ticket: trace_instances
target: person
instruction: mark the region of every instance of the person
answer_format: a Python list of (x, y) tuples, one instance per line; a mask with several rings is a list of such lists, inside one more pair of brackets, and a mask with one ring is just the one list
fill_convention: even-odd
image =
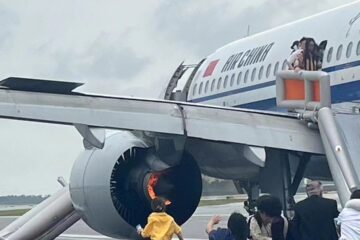
[(303, 55), (304, 47), (305, 49), (306, 38), (304, 37), (299, 41), (294, 41), (291, 47), (292, 51), (291, 55), (288, 57), (287, 62), (288, 66), (290, 70), (294, 69), (296, 66), (300, 65), (301, 60)]
[(296, 40), (296, 42), (295, 40), (290, 48), (292, 49), (292, 53), (299, 49), (299, 47), (300, 41)]
[(299, 42), (299, 47), (298, 45), (299, 49), (305, 49), (306, 48), (306, 44), (308, 39), (308, 37), (302, 37)]
[(315, 51), (318, 47), (316, 44), (314, 39), (312, 38), (308, 38), (306, 41), (305, 47), (303, 60), (304, 62), (304, 70), (311, 71), (315, 71), (319, 69), (319, 68)]
[(227, 223), (227, 228), (220, 228), (216, 229), (215, 230), (214, 225), (218, 224), (221, 220), (221, 217), (216, 215), (212, 217), (207, 225), (206, 230), (207, 235), (208, 233), (209, 240), (246, 240), (248, 235), (249, 235), (249, 228), (246, 219), (242, 214), (235, 212), (231, 214)]
[(292, 226), (291, 233), (292, 239), (301, 240), (337, 240), (338, 238), (335, 226), (334, 220), (339, 214), (337, 207), (337, 202), (331, 199), (327, 199), (322, 197), (323, 191), (322, 185), (320, 181), (310, 181), (306, 186), (306, 190), (308, 198), (299, 202), (295, 204), (294, 209), (294, 217), (292, 221)]
[(327, 44), (327, 40), (322, 41), (319, 45), (316, 45), (315, 54), (314, 53), (317, 66), (317, 70), (321, 70), (322, 68), (324, 54)]
[(153, 212), (149, 215), (147, 224), (143, 230), (139, 228), (138, 232), (141, 236), (145, 238), (149, 238), (152, 240), (171, 240), (173, 235), (176, 234), (180, 240), (183, 240), (181, 229), (174, 220), (171, 216), (166, 213), (166, 200), (160, 197), (157, 197), (152, 200), (151, 205)]
[(269, 195), (264, 195), (258, 198), (257, 205), (258, 212), (254, 216), (250, 217), (249, 221), (250, 229), (250, 239), (257, 240), (284, 240), (286, 237), (288, 228), (288, 224), (287, 219), (281, 216), (282, 207), (281, 203), (279, 199), (273, 196)]
[(305, 55), (304, 51), (305, 51), (308, 39), (307, 37), (302, 37), (299, 42), (298, 47), (298, 49), (292, 53), (288, 59), (288, 60), (292, 67), (291, 69), (299, 70), (304, 69), (304, 55)]
[(338, 220), (337, 218), (338, 223), (340, 226), (340, 231), (341, 235), (340, 240), (345, 240), (360, 239), (360, 190), (355, 190), (351, 195), (350, 199), (346, 204), (344, 208), (339, 215)]

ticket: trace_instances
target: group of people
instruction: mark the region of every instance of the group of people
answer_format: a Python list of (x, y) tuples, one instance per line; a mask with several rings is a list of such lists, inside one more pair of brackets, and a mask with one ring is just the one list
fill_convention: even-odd
[(288, 222), (286, 218), (281, 215), (282, 207), (280, 200), (274, 196), (268, 195), (262, 195), (257, 201), (257, 212), (248, 218), (239, 213), (232, 213), (228, 221), (228, 229), (221, 228), (215, 229), (214, 225), (220, 222), (220, 216), (215, 216), (211, 218), (207, 226), (206, 231), (210, 240), (245, 240), (249, 239), (256, 240), (269, 240), (273, 239), (280, 240), (285, 240), (288, 232)]
[(298, 41), (294, 41), (291, 47), (292, 52), (287, 61), (290, 70), (294, 70), (296, 71), (300, 70), (315, 71), (320, 70), (322, 67), (323, 56), (326, 46), (327, 42), (324, 41), (318, 45), (313, 38), (303, 37)]
[[(360, 190), (357, 190), (352, 193), (351, 198), (339, 214), (336, 200), (328, 199), (323, 197), (323, 188), (321, 182), (317, 181), (312, 181), (306, 185), (306, 190), (308, 198), (297, 203), (294, 208), (294, 218), (289, 220), (282, 215), (282, 205), (280, 201), (277, 197), (269, 195), (264, 195), (259, 197), (256, 204), (257, 210), (255, 214), (248, 217), (236, 212), (232, 213), (229, 218), (227, 224), (227, 228), (214, 228), (221, 220), (221, 216), (213, 216), (207, 225), (205, 230), (210, 240), (319, 240), (353, 240), (360, 239)], [(155, 198), (152, 202), (152, 208), (154, 212), (148, 217), (148, 222), (144, 229), (138, 228), (138, 234), (145, 238), (149, 238), (152, 240), (170, 240), (175, 233), (180, 240), (183, 239), (181, 228), (170, 215), (166, 214), (166, 207), (165, 200), (161, 198)]]
[[(245, 239), (260, 240), (351, 240), (360, 240), (360, 190), (357, 190), (352, 193), (350, 199), (346, 204), (343, 210), (339, 214), (336, 200), (328, 199), (323, 197), (323, 188), (321, 182), (317, 181), (312, 181), (306, 185), (306, 189), (308, 197), (304, 200), (297, 203), (294, 208), (294, 218), (289, 220), (281, 215), (282, 207), (280, 200), (274, 196), (268, 195), (261, 196), (257, 201), (257, 212), (246, 220), (245, 217), (238, 213), (233, 213), (229, 219), (228, 224), (228, 229), (226, 230), (219, 228), (216, 231), (213, 226), (220, 221), (216, 215), (210, 221), (206, 230), (209, 235), (209, 239), (215, 240), (222, 239), (247, 240)], [(239, 220), (237, 226), (234, 226), (232, 215), (236, 215)], [(224, 238), (224, 237), (234, 232), (233, 237)], [(232, 231), (235, 227), (236, 231)]]

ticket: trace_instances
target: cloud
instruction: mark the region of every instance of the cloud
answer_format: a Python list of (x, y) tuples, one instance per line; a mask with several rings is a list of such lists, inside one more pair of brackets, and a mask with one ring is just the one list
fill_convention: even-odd
[(192, 49), (197, 55), (206, 56), (216, 49), (230, 42), (246, 36), (249, 25), (250, 27), (250, 33), (254, 34), (291, 21), (294, 21), (331, 8), (347, 2), (351, 2), (351, 0), (343, 1), (319, 1), (305, 0), (301, 1), (279, 0), (268, 1), (262, 0), (257, 0), (245, 3), (242, 1), (198, 1), (182, 0), (184, 1), (168, 2), (160, 5), (157, 11), (156, 26), (159, 32), (167, 38), (180, 43), (185, 47)]
[(86, 49), (77, 52), (70, 48), (66, 49), (56, 50), (50, 53), (51, 58), (56, 62), (56, 66), (54, 70), (53, 74), (61, 78), (85, 80), (86, 81), (115, 81), (113, 80), (125, 81), (130, 78), (134, 77), (142, 71), (150, 61), (148, 57), (139, 56), (133, 51), (131, 47), (122, 44), (121, 39), (117, 39), (112, 42), (107, 35), (103, 33), (98, 36)]
[(33, 123), (11, 120), (0, 119), (0, 129), (1, 135), (0, 140), (1, 160), (0, 177), (1, 175), (0, 190), (0, 195), (13, 194), (48, 194), (53, 192), (60, 187), (56, 180), (58, 176), (63, 176), (67, 179), (69, 178), (72, 165), (78, 155), (83, 148), (81, 138), (74, 127), (66, 126), (61, 126), (39, 123)]
[(19, 23), (19, 20), (16, 14), (12, 11), (4, 6), (0, 3), (0, 30), (1, 28), (0, 35), (0, 51), (2, 51), (9, 44), (10, 44), (8, 41), (11, 37), (14, 32), (16, 27)]
[[(176, 67), (184, 60), (188, 63), (196, 63), (219, 47), (245, 36), (250, 24), (252, 34), (352, 1), (350, 0), (331, 0), (313, 1), (273, 0), (235, 1), (231, 0), (167, 1), (146, 0), (140, 1), (128, 1), (66, 0), (60, 1), (34, 0), (30, 2), (0, 0), (0, 78), (15, 76), (86, 82), (84, 91), (107, 94), (128, 95), (143, 97), (156, 97), (167, 84)], [(56, 177), (60, 175), (69, 176), (72, 164), (78, 153), (82, 150), (81, 139), (74, 128), (67, 127), (0, 120), (0, 150), (3, 159), (0, 174), (3, 179), (0, 184), (0, 194), (51, 193), (57, 188)]]

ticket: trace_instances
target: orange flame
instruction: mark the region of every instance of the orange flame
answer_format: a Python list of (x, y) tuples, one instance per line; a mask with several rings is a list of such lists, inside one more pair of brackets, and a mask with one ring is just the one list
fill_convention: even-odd
[(154, 199), (156, 196), (154, 189), (154, 188), (158, 181), (159, 177), (155, 175), (151, 175), (149, 180), (147, 188), (148, 190), (149, 195), (151, 199)]
[[(158, 175), (156, 175), (152, 174), (149, 179), (147, 187), (148, 193), (150, 198), (153, 199), (157, 197), (155, 192), (154, 188), (156, 185), (158, 181), (160, 176)], [(167, 200), (165, 201), (165, 205), (170, 205), (171, 203), (171, 201)]]

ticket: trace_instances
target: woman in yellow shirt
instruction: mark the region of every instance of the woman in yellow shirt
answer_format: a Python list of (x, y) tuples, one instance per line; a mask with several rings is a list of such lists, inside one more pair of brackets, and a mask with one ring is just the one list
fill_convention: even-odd
[(148, 218), (148, 222), (144, 229), (139, 231), (142, 237), (146, 238), (150, 238), (152, 240), (171, 240), (173, 235), (176, 234), (180, 240), (184, 240), (181, 233), (181, 229), (172, 217), (166, 213), (166, 207), (165, 200), (162, 198), (156, 197), (158, 198), (153, 199), (151, 203), (151, 208), (152, 206), (153, 213), (150, 214)]

